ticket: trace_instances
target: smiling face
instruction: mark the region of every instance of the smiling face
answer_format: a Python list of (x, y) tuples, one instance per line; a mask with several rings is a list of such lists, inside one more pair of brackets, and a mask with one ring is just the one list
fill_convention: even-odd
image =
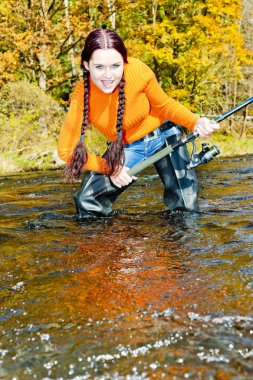
[(90, 72), (90, 76), (95, 85), (102, 91), (107, 94), (112, 93), (119, 84), (122, 78), (123, 74), (124, 67), (124, 63), (123, 59), (121, 55), (117, 50), (113, 49), (96, 49), (93, 53), (89, 62), (84, 62), (84, 66)]

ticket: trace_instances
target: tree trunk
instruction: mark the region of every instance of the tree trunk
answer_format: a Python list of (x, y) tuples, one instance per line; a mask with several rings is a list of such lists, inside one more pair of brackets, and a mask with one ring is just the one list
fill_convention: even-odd
[(106, 0), (107, 5), (109, 12), (109, 19), (111, 23), (112, 29), (116, 30), (116, 11), (114, 3), (114, 1), (110, 0)]
[[(46, 91), (46, 86), (47, 88), (45, 69), (46, 71), (47, 66), (46, 57), (45, 59), (46, 46), (44, 45), (42, 45), (40, 51), (39, 55), (38, 53), (39, 67), (40, 67), (39, 72), (39, 84), (40, 88), (44, 91)], [(41, 18), (44, 22), (47, 13), (46, 9), (45, 0), (41, 0), (41, 12), (40, 10), (41, 16)], [(41, 37), (43, 37), (45, 33), (45, 26), (43, 25), (44, 23), (42, 22), (42, 26), (40, 32)]]
[(152, 7), (153, 23), (153, 30), (155, 30), (156, 24), (156, 16), (157, 12), (158, 0), (153, 0), (152, 3)]
[[(65, 12), (66, 27), (69, 34), (68, 44), (70, 47), (73, 43), (73, 40), (71, 32), (71, 27), (69, 15), (69, 2), (68, 0), (64, 0)], [(74, 50), (72, 47), (69, 51), (69, 56), (70, 60), (72, 77), (72, 81), (74, 81), (76, 78), (76, 71), (74, 55)]]

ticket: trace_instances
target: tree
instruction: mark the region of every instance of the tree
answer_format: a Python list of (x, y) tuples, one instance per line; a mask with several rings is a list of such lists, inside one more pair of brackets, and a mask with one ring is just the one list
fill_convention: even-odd
[[(75, 67), (77, 63), (74, 56), (74, 49), (85, 37), (90, 29), (89, 20), (84, 12), (82, 23), (79, 20), (79, 9), (76, 1), (73, 5), (72, 12), (69, 11), (70, 7), (68, 1), (56, 0), (41, 0), (37, 1), (31, 0), (11, 0), (9, 1), (3, 0), (1, 8), (1, 24), (0, 29), (2, 37), (2, 41), (0, 49), (2, 64), (2, 69), (0, 73), (2, 83), (14, 78), (27, 78), (31, 81), (37, 81), (43, 90), (51, 90), (64, 83), (70, 83), (72, 78), (76, 76)], [(3, 74), (4, 69), (9, 68), (8, 76)], [(67, 76), (70, 71), (71, 77)]]
[[(23, 78), (38, 82), (42, 88), (62, 99), (67, 99), (75, 81), (80, 72), (78, 68), (83, 41), (90, 30), (99, 27), (115, 29), (126, 43), (130, 55), (141, 58), (153, 69), (161, 85), (168, 94), (183, 102), (194, 110), (202, 113), (211, 112), (217, 113), (235, 104), (241, 96), (243, 76), (248, 74), (243, 69), (252, 63), (252, 54), (245, 47), (243, 35), (246, 29), (242, 17), (242, 0), (138, 0), (134, 2), (126, 0), (3, 0), (0, 6), (1, 13), (0, 28), (2, 39), (0, 43), (0, 86), (8, 81)], [(244, 0), (244, 9), (249, 8), (250, 0)], [(248, 33), (247, 41), (253, 40)]]
[(232, 88), (234, 82), (242, 78), (242, 67), (249, 62), (250, 53), (244, 46), (243, 36), (240, 30), (241, 17), (241, 2), (237, 0), (232, 1), (222, 0), (202, 1), (188, 0), (170, 1), (164, 0), (156, 1), (139, 1), (132, 10), (135, 21), (139, 19), (137, 27), (133, 32), (126, 22), (122, 24), (123, 28), (119, 25), (119, 30), (126, 29), (125, 34), (130, 37), (127, 42), (130, 52), (140, 57), (154, 69), (160, 83), (167, 92), (190, 107), (194, 105), (194, 109), (200, 112), (212, 111), (216, 113), (230, 105), (232, 94), (229, 90), (229, 103), (223, 88)]

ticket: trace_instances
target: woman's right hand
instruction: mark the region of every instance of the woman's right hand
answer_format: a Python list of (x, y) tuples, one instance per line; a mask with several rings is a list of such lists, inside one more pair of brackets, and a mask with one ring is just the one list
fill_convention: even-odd
[(209, 118), (204, 117), (200, 117), (197, 121), (194, 127), (194, 131), (196, 131), (202, 139), (203, 138), (208, 138), (209, 136), (220, 128), (219, 124), (216, 123), (212, 120), (207, 119)]
[(115, 186), (119, 188), (129, 185), (132, 181), (137, 179), (137, 177), (133, 176), (128, 176), (130, 175), (126, 172), (130, 169), (128, 167), (124, 166), (123, 165), (116, 175), (112, 175), (111, 174), (110, 179)]

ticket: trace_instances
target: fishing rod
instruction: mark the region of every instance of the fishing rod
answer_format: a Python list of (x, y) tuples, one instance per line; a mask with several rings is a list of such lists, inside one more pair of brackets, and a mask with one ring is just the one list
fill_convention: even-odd
[[(164, 157), (171, 153), (180, 147), (186, 144), (195, 140), (200, 135), (196, 132), (192, 132), (185, 137), (167, 146), (153, 155), (136, 165), (129, 169), (127, 173), (131, 176), (133, 176), (137, 174), (152, 164), (158, 161)], [(212, 160), (216, 156), (220, 153), (219, 149), (215, 145), (209, 148), (206, 143), (199, 155), (195, 155), (194, 159), (187, 165), (187, 169), (190, 169), (199, 165), (202, 163), (206, 163)], [(253, 96), (230, 110), (221, 115), (213, 120), (214, 124), (222, 121), (230, 116), (248, 105), (253, 102)]]

